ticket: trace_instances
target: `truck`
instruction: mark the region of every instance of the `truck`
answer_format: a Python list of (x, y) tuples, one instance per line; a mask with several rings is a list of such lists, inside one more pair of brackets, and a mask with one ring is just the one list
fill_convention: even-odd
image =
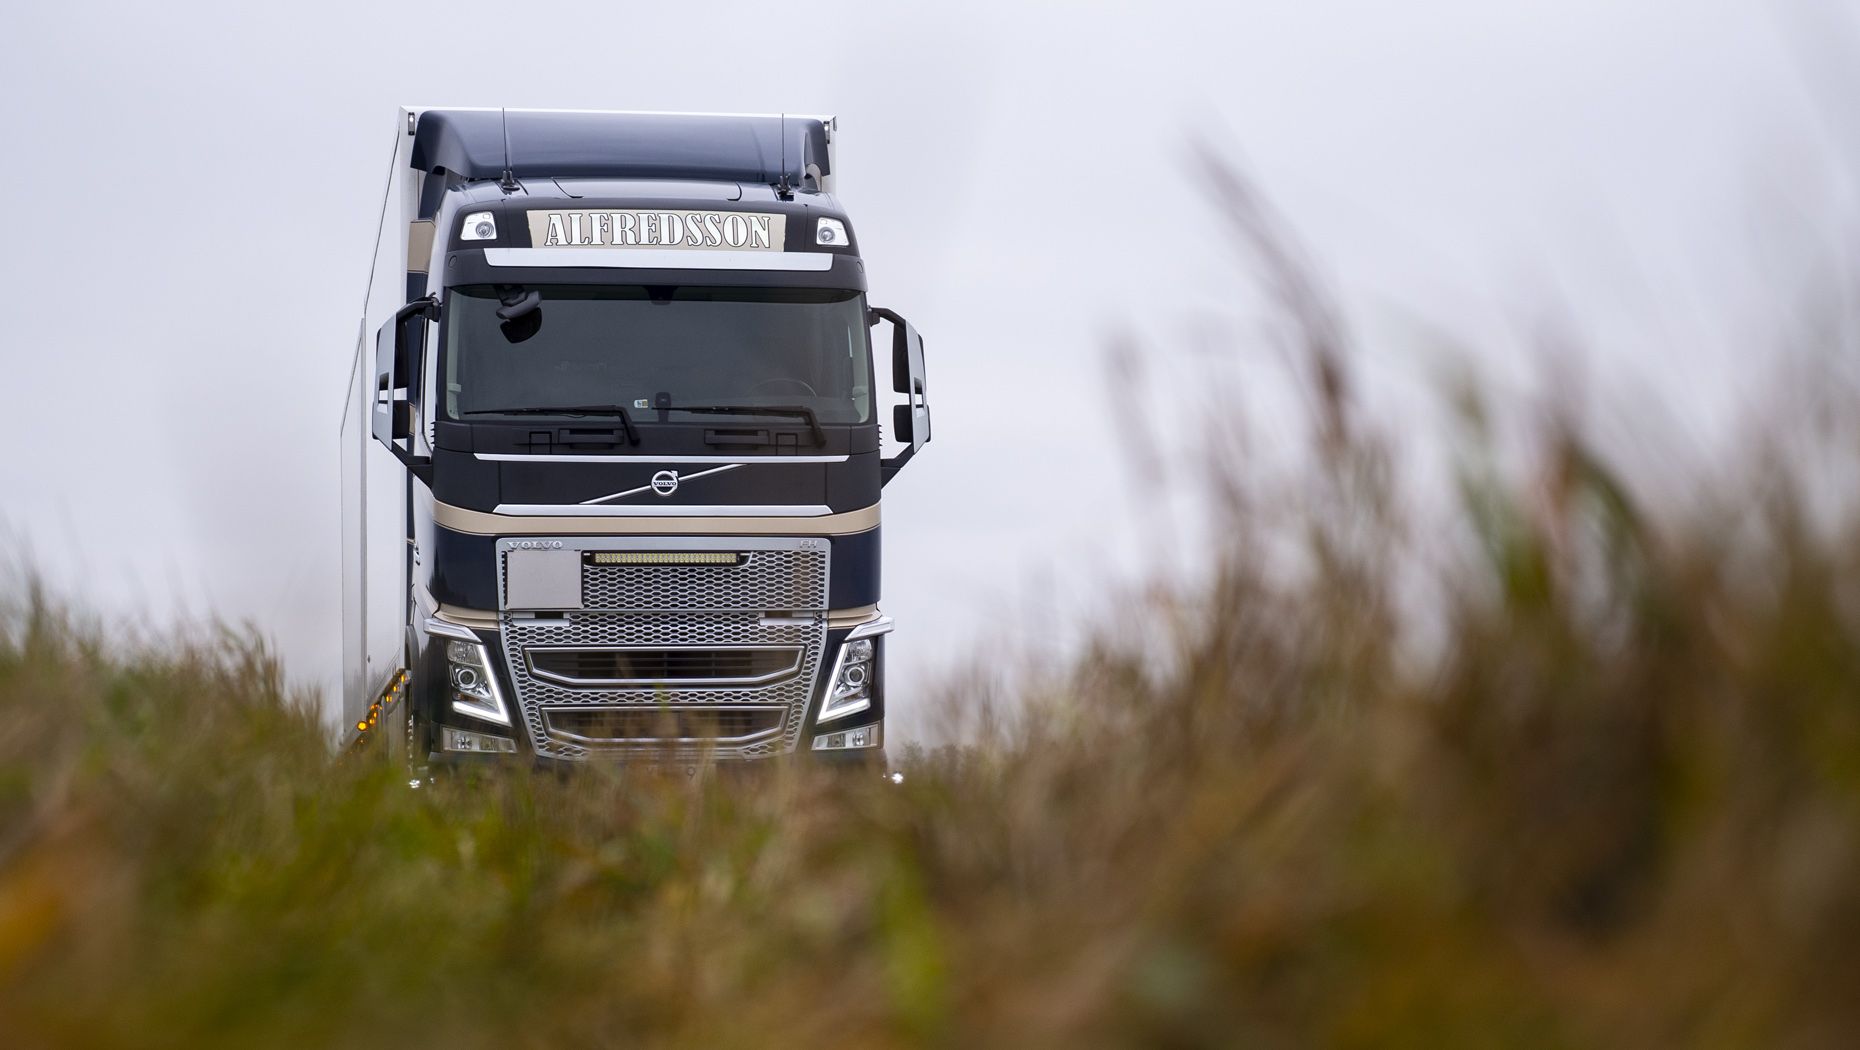
[[(881, 491), (931, 438), (922, 338), (898, 312), (870, 305), (858, 231), (836, 195), (835, 117), (401, 107), (342, 420), (343, 671), (332, 719), (349, 747), (375, 740), (419, 775), (468, 762), (684, 764), (786, 757), (867, 766), (884, 762), (886, 643), (894, 622), (881, 612)], [(889, 443), (879, 421), (891, 405)]]

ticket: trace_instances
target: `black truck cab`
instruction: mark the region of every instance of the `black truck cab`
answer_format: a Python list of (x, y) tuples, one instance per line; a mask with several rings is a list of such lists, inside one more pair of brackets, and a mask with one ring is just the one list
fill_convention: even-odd
[[(881, 488), (930, 437), (921, 340), (899, 315), (870, 305), (855, 227), (831, 192), (833, 120), (825, 118), (408, 110), (407, 239), (405, 299), (375, 332), (370, 436), (405, 470), (406, 621), (399, 671), (367, 674), (358, 733), (387, 729), (416, 764), (485, 756), (666, 761), (803, 754), (867, 760), (883, 754), (884, 643), (893, 623), (879, 612)], [(878, 390), (874, 335), (890, 363), (893, 391)], [(880, 427), (889, 424), (903, 451), (883, 458)]]

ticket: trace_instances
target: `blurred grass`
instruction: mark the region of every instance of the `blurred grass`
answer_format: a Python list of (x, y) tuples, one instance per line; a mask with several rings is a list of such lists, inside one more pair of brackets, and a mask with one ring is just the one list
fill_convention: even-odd
[[(1203, 579), (1134, 598), (1072, 665), (1002, 683), (979, 674), (949, 687), (951, 710), (973, 710), (959, 746), (900, 754), (903, 786), (779, 765), (748, 777), (665, 776), (598, 768), (567, 778), (516, 773), (411, 788), (375, 754), (333, 755), (261, 641), (239, 632), (180, 641), (122, 641), (23, 587), (0, 626), (0, 1046), (659, 1045), (1837, 1047), (1860, 1037), (1860, 510), (1761, 447), (1688, 506), (1649, 508), (1574, 426), (1545, 422), (1529, 470), (1498, 469), (1478, 398), (1466, 398), (1458, 502), (1420, 528), (1403, 508), (1393, 446), (1353, 400), (1342, 326), (1291, 255), (1260, 252), (1306, 370), (1311, 454), (1294, 477), (1260, 480), (1222, 440), (1210, 445), (1221, 540)], [(1228, 213), (1264, 249), (1281, 245), (1246, 187), (1212, 172)], [(1838, 409), (1804, 438), (1836, 463), (1860, 446)]]

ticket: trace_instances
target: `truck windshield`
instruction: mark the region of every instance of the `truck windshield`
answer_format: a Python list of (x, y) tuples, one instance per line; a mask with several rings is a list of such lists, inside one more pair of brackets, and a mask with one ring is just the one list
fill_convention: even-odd
[[(613, 404), (633, 410), (636, 420), (656, 404), (771, 409), (771, 418), (793, 419), (805, 408), (821, 423), (865, 423), (871, 419), (871, 373), (865, 312), (862, 294), (845, 290), (658, 286), (527, 285), (513, 293), (541, 292), (542, 325), (535, 336), (513, 344), (500, 329), (499, 298), (512, 299), (512, 287), (456, 286), (448, 294), (442, 384), (447, 419), (535, 418), (536, 410)], [(715, 418), (709, 413), (671, 411), (672, 419)]]

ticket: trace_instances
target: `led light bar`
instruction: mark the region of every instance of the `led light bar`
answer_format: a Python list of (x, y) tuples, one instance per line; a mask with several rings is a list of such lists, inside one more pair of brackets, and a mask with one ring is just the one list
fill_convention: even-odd
[(599, 551), (588, 553), (589, 564), (598, 565), (740, 565), (746, 561), (746, 555), (737, 552), (711, 551)]

